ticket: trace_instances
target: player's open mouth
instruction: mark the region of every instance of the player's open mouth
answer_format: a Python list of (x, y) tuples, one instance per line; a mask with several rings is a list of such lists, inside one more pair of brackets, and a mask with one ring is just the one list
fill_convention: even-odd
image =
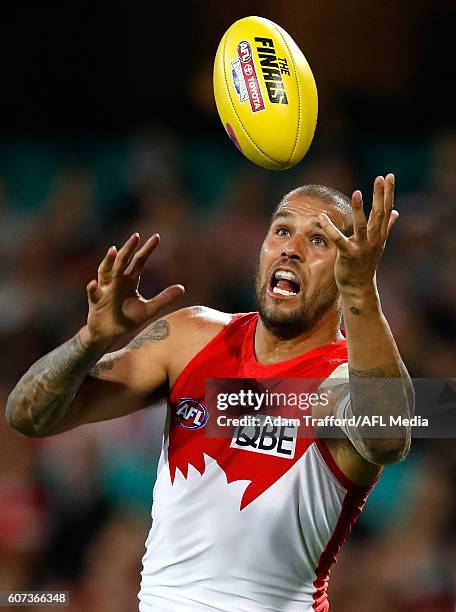
[(300, 291), (300, 283), (296, 275), (293, 271), (281, 268), (279, 268), (273, 272), (268, 287), (268, 293), (272, 296), (278, 298), (289, 298), (298, 295)]

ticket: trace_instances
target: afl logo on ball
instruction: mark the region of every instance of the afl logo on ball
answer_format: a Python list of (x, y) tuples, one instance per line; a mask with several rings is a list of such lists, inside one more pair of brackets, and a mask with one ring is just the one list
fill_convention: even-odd
[(207, 408), (200, 402), (191, 398), (183, 398), (176, 404), (176, 417), (179, 424), (186, 429), (192, 430), (204, 427), (207, 422), (209, 414)]
[(241, 41), (238, 45), (238, 55), (242, 62), (245, 63), (250, 62), (252, 58), (251, 46), (250, 46), (249, 42), (245, 41)]

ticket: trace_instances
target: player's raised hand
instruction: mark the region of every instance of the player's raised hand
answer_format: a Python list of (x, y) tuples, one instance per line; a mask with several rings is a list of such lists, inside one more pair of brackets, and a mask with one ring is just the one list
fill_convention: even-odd
[(184, 287), (179, 284), (170, 286), (151, 299), (145, 299), (138, 291), (140, 277), (150, 256), (158, 245), (160, 239), (158, 234), (154, 234), (140, 247), (140, 236), (135, 232), (117, 252), (115, 245), (109, 248), (98, 269), (98, 276), (87, 285), (89, 308), (87, 324), (80, 332), (81, 342), (88, 347), (102, 348), (107, 351), (117, 341), (137, 330), (157, 315), (162, 308), (176, 298), (184, 293)]
[(372, 209), (367, 221), (363, 208), (362, 194), (359, 190), (353, 193), (351, 202), (353, 213), (354, 234), (348, 238), (336, 227), (325, 213), (320, 214), (320, 222), (329, 237), (335, 244), (338, 250), (335, 266), (335, 276), (338, 287), (341, 293), (372, 288), (375, 279), (375, 275), (389, 232), (400, 214), (393, 209), (394, 203), (394, 189), (395, 179), (393, 174), (388, 174), (385, 179), (380, 175), (374, 180)]

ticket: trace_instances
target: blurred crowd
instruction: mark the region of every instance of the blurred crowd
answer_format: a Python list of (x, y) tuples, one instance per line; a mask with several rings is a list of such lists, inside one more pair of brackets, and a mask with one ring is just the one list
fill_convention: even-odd
[[(224, 139), (184, 138), (162, 126), (150, 126), (128, 137), (86, 140), (84, 144), (61, 142), (7, 143), (0, 152), (0, 338), (2, 350), (0, 384), (1, 405), (20, 376), (36, 359), (75, 333), (86, 321), (86, 284), (94, 277), (100, 259), (111, 244), (119, 245), (134, 231), (139, 231), (143, 240), (158, 230), (162, 239), (142, 278), (141, 290), (147, 298), (170, 283), (182, 282), (188, 291), (176, 307), (198, 303), (233, 312), (255, 309), (253, 287), (259, 248), (272, 210), (283, 194), (302, 183), (324, 183), (349, 194), (361, 186), (367, 207), (374, 175), (396, 171), (398, 189), (396, 204), (401, 216), (392, 233), (378, 276), (383, 306), (409, 370), (416, 377), (451, 378), (456, 370), (456, 242), (453, 235), (456, 224), (456, 133), (448, 129), (420, 146), (422, 155), (412, 155), (405, 145), (389, 149), (387, 143), (360, 142), (356, 152), (317, 144), (299, 167), (284, 173), (266, 172), (248, 163)], [(119, 420), (88, 426), (49, 439), (29, 440), (13, 432), (0, 419), (0, 590), (50, 589), (71, 591), (71, 610), (89, 612), (128, 612), (135, 609), (144, 543), (150, 524), (150, 509), (156, 466), (160, 449), (165, 408), (163, 404)], [(334, 612), (454, 612), (456, 599), (455, 448), (452, 439), (416, 441), (408, 461), (386, 468), (332, 574), (330, 593)]]

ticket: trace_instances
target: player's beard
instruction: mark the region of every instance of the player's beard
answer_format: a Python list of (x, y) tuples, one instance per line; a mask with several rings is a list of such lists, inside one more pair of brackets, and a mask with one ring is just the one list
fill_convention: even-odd
[(327, 312), (337, 304), (339, 293), (335, 281), (324, 285), (320, 285), (311, 296), (304, 296), (305, 286), (301, 284), (301, 295), (295, 308), (284, 310), (280, 308), (280, 301), (276, 304), (268, 302), (267, 290), (269, 279), (262, 283), (258, 272), (256, 282), (256, 299), (259, 315), (267, 330), (276, 336), (282, 338), (292, 338), (309, 332)]

